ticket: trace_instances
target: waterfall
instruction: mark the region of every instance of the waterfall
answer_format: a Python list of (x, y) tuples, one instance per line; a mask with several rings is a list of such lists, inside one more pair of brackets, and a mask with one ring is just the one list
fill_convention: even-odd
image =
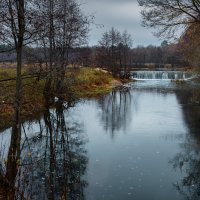
[(168, 77), (168, 73), (166, 72), (165, 71), (162, 75), (162, 79), (170, 79)]
[(192, 78), (193, 77), (191, 73), (188, 73), (180, 71), (132, 71), (131, 74), (132, 74), (132, 78), (136, 80), (187, 80)]

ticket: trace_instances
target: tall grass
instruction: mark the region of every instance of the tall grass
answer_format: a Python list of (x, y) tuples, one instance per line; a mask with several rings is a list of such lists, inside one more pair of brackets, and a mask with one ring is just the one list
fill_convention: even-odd
[[(105, 93), (111, 90), (111, 83), (113, 79), (111, 75), (102, 71), (91, 68), (81, 68), (76, 70), (70, 69), (66, 72), (66, 83), (67, 87), (70, 87), (72, 92), (75, 97), (94, 97)], [(1, 81), (8, 78), (12, 78), (16, 77), (16, 70), (13, 68), (0, 68), (0, 124), (0, 129), (12, 123), (14, 112), (15, 87), (15, 80), (6, 81), (2, 82)], [(45, 80), (41, 79), (37, 81), (37, 78), (31, 78), (22, 80), (22, 117), (26, 118), (27, 117), (31, 117), (40, 111), (41, 113), (44, 109), (44, 102), (43, 91)], [(27, 75), (26, 69), (23, 69), (23, 73)]]

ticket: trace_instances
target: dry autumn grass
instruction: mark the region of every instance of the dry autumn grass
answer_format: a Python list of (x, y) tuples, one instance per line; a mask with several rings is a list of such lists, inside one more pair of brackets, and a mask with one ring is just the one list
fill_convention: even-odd
[[(110, 74), (103, 71), (91, 68), (81, 68), (79, 69), (69, 69), (66, 74), (66, 84), (70, 85), (70, 89), (73, 93), (75, 97), (79, 98), (84, 97), (95, 97), (110, 91), (112, 88), (113, 78)], [(4, 81), (2, 82), (1, 80), (12, 78), (16, 77), (16, 71), (14, 67), (0, 67), (0, 130), (1, 129), (8, 126), (12, 124), (14, 112), (15, 86), (15, 80)], [(22, 118), (34, 118), (36, 114), (41, 113), (44, 109), (44, 100), (43, 93), (44, 83), (45, 83), (44, 79), (32, 78), (24, 79), (22, 82), (23, 87), (22, 92)], [(23, 68), (23, 74), (29, 73)]]

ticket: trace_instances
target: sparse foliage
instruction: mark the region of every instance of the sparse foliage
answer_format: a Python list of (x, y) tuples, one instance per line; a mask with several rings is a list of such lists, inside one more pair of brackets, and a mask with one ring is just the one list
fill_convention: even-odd
[(99, 42), (99, 46), (100, 46), (98, 54), (98, 58), (101, 66), (106, 68), (115, 76), (120, 76), (123, 69), (126, 71), (127, 67), (127, 59), (130, 49), (132, 45), (132, 40), (131, 36), (126, 30), (122, 33), (121, 33), (116, 29), (112, 28), (110, 31), (103, 33), (101, 40)]
[(183, 27), (187, 27), (187, 25), (192, 24), (199, 24), (200, 22), (200, 1), (198, 0), (169, 0), (165, 1), (161, 0), (138, 0), (139, 4), (143, 7), (142, 13), (143, 19), (143, 23), (145, 26), (152, 27), (156, 28), (158, 30), (157, 33), (159, 36), (174, 36), (177, 29), (178, 28)]

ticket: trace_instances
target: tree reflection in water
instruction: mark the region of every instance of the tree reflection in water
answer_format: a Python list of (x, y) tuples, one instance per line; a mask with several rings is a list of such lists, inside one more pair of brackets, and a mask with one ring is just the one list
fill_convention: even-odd
[[(16, 126), (12, 128), (11, 140), (9, 150), (7, 156), (2, 157), (0, 168), (1, 172), (0, 179), (0, 184), (1, 188), (0, 195), (3, 199), (58, 199), (81, 200), (85, 199), (84, 196), (83, 191), (87, 184), (82, 177), (85, 173), (88, 161), (87, 154), (85, 147), (87, 140), (83, 135), (83, 126), (81, 123), (73, 121), (68, 114), (68, 108), (66, 108), (62, 102), (58, 102), (55, 110), (46, 109), (43, 119), (29, 125), (22, 125), (22, 130), (16, 133)], [(4, 150), (6, 149), (0, 149), (0, 156)], [(38, 130), (37, 134), (34, 130)]]
[(200, 122), (200, 90), (195, 89), (188, 91), (176, 91), (177, 98), (179, 102), (182, 106), (183, 113), (185, 122), (188, 128), (188, 134), (185, 139), (185, 141), (182, 146), (182, 151), (173, 158), (170, 162), (175, 170), (179, 170), (183, 173), (184, 177), (182, 180), (175, 185), (177, 189), (181, 194), (185, 196), (186, 199), (191, 200), (200, 200)]
[(175, 156), (170, 162), (173, 166), (175, 170), (179, 169), (184, 174), (184, 178), (179, 182), (175, 185), (178, 191), (183, 195), (189, 200), (199, 200), (200, 198), (200, 148), (199, 146), (195, 146), (194, 141), (188, 138), (183, 147), (183, 151)]
[[(17, 197), (20, 197), (20, 199), (23, 199), (23, 194), (20, 193), (17, 188), (15, 184), (16, 177), (18, 172), (18, 170), (20, 163), (20, 155), (21, 149), (20, 151), (21, 131), (21, 125), (16, 123), (12, 128), (11, 131), (11, 135), (10, 146), (8, 150), (7, 160), (2, 160), (4, 161), (0, 163), (0, 188), (1, 186), (0, 193), (0, 198), (5, 199), (11, 199), (11, 200), (16, 198), (15, 193), (16, 190), (17, 192)], [(0, 153), (1, 156), (4, 153)]]
[(119, 129), (124, 129), (127, 127), (127, 123), (131, 121), (131, 101), (131, 93), (128, 87), (123, 87), (125, 88), (117, 89), (113, 90), (111, 93), (105, 96), (99, 100), (99, 104), (102, 110), (102, 114), (101, 119), (102, 120), (105, 127), (106, 131), (110, 131), (112, 138), (114, 138), (115, 132), (121, 130)]

